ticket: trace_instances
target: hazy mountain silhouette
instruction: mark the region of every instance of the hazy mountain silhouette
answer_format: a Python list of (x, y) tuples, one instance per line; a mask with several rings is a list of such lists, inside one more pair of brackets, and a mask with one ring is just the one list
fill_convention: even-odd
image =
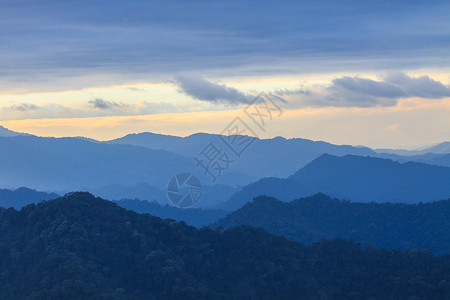
[(438, 155), (428, 154), (418, 157), (415, 159), (414, 160), (418, 162), (423, 162), (425, 163), (437, 165), (450, 167), (450, 153), (448, 154), (444, 154)]
[(0, 126), (0, 137), (7, 137), (20, 136), (27, 135), (29, 134), (15, 132), (8, 129), (2, 126)]
[[(148, 132), (136, 134), (129, 134), (123, 137), (109, 141), (106, 143), (119, 144), (128, 144), (132, 145), (148, 147), (153, 149), (168, 150), (173, 152), (178, 153), (184, 152), (185, 153), (190, 150), (181, 151), (181, 148), (186, 148), (185, 138), (176, 136), (167, 135), (159, 134)], [(194, 152), (190, 154), (196, 154), (194, 150)]]
[[(23, 186), (41, 190), (64, 190), (96, 188), (111, 184), (134, 185), (141, 183), (146, 183), (155, 187), (165, 189), (170, 178), (181, 172), (190, 172), (202, 178), (203, 174), (201, 170), (195, 166), (194, 160), (165, 150), (157, 150), (129, 145), (113, 145), (101, 143), (94, 143), (76, 138), (44, 138), (32, 136), (18, 136), (14, 137), (0, 137), (0, 186), (6, 188), (13, 188)], [(246, 182), (251, 182), (251, 178), (231, 171), (224, 174), (221, 179), (224, 183), (239, 185)]]
[(413, 203), (421, 201), (427, 202), (450, 198), (450, 168), (412, 162), (400, 163), (386, 159), (356, 156), (350, 155), (339, 157), (325, 154), (288, 178), (304, 185), (311, 185), (315, 184), (325, 193), (332, 192), (331, 196), (335, 196), (355, 201), (396, 202), (405, 202)]
[(86, 193), (72, 193), (60, 198), (36, 205), (25, 206), (21, 211), (0, 209), (0, 270), (0, 299), (416, 299), (447, 299), (450, 295), (450, 256), (435, 257), (429, 252), (417, 249), (406, 252), (378, 250), (367, 246), (363, 248), (351, 242), (335, 239), (305, 246), (251, 227), (240, 227), (221, 232), (204, 228), (199, 230), (170, 219), (165, 220), (145, 214), (138, 214)]
[[(279, 137), (271, 139), (256, 139), (250, 147), (239, 157), (231, 157), (234, 161), (218, 180), (219, 185), (206, 187), (213, 184), (208, 176), (204, 176), (203, 170), (195, 166), (194, 157), (208, 145), (211, 141), (226, 148), (218, 135), (199, 133), (184, 138), (150, 133), (144, 133), (126, 136), (106, 143), (84, 138), (46, 138), (31, 136), (0, 137), (0, 187), (13, 189), (21, 186), (25, 186), (40, 190), (49, 190), (64, 193), (73, 189), (86, 190), (110, 199), (127, 199), (156, 200), (163, 204), (167, 203), (165, 195), (166, 186), (171, 177), (180, 172), (191, 172), (201, 179), (205, 186), (203, 200), (198, 203), (199, 207), (212, 208), (229, 198), (235, 192), (234, 187), (243, 186), (264, 177), (287, 177), (325, 152), (341, 156), (351, 153), (363, 155), (388, 157), (398, 161), (416, 160), (437, 165), (450, 166), (450, 154), (430, 154), (411, 156), (400, 156), (393, 154), (378, 154), (368, 148), (348, 146), (339, 146), (323, 142), (318, 142), (302, 139), (287, 139)], [(283, 200), (289, 200), (317, 192), (327, 192), (328, 190), (317, 190), (315, 185), (294, 188), (288, 185), (284, 191), (269, 191), (269, 187), (275, 183), (264, 180), (268, 185), (265, 190)], [(329, 194), (340, 197), (354, 197), (340, 192), (332, 189)], [(238, 199), (238, 205), (222, 206), (227, 209), (240, 207), (244, 202)], [(247, 202), (260, 192), (247, 197)], [(304, 192), (299, 194), (299, 188)]]
[(368, 243), (377, 247), (406, 250), (412, 248), (427, 248), (437, 254), (450, 253), (450, 237), (447, 232), (450, 227), (450, 199), (448, 200), (416, 205), (409, 204), (375, 203), (359, 203), (337, 200), (322, 194), (317, 194), (310, 197), (300, 199), (290, 202), (283, 202), (270, 197), (260, 196), (238, 210), (231, 213), (213, 225), (213, 228), (221, 227), (225, 229), (245, 225), (263, 228), (271, 233), (284, 236), (295, 241), (310, 244), (326, 238), (336, 238), (351, 239), (357, 242)]
[(53, 199), (60, 197), (58, 194), (52, 193), (41, 192), (23, 187), (14, 190), (0, 189), (0, 207), (8, 208), (12, 207), (16, 209), (20, 209), (24, 206), (33, 203), (38, 203), (42, 201)]
[[(290, 139), (280, 137), (269, 139), (256, 139), (244, 153), (236, 161), (231, 167), (234, 171), (257, 178), (268, 177), (287, 177), (316, 158), (325, 153), (337, 156), (352, 155), (377, 157), (386, 158), (402, 162), (414, 161), (444, 166), (450, 166), (449, 158), (445, 156), (450, 152), (450, 142), (445, 142), (435, 146), (417, 151), (381, 149), (373, 150), (366, 147), (358, 147), (346, 145), (336, 145), (325, 142), (296, 138)], [(113, 144), (127, 144), (171, 151), (189, 157), (195, 157), (212, 141), (224, 150), (228, 149), (221, 139), (219, 135), (199, 133), (184, 137), (147, 133), (130, 134), (118, 139), (106, 142)]]
[(376, 152), (380, 153), (384, 153), (395, 154), (405, 156), (411, 156), (429, 154), (450, 154), (450, 142), (446, 141), (448, 142), (443, 142), (436, 145), (421, 148), (413, 150), (395, 149), (375, 149)]
[(404, 155), (404, 156), (396, 154), (388, 153), (381, 153), (376, 157), (389, 159), (400, 162), (410, 162), (408, 161), (416, 162), (420, 162), (433, 165), (443, 166), (450, 167), (450, 154), (437, 154), (431, 153), (416, 155)]
[(141, 183), (135, 185), (127, 186), (120, 184), (112, 184), (104, 186), (97, 188), (92, 188), (88, 191), (95, 195), (104, 199), (111, 200), (134, 199), (144, 200), (148, 202), (152, 202), (155, 201), (161, 204), (163, 203), (167, 203), (167, 191), (161, 188), (157, 188), (145, 183)]
[(449, 154), (450, 152), (450, 142), (444, 142), (437, 145), (422, 150), (423, 153), (428, 153), (445, 154)]
[[(107, 198), (102, 195), (102, 198), (112, 201), (125, 208), (140, 213), (147, 213), (162, 218), (170, 218), (179, 221), (184, 221), (189, 225), (199, 227), (206, 226), (225, 216), (228, 212), (216, 209), (184, 208), (178, 208), (173, 206), (167, 205), (165, 200), (164, 205), (155, 201), (151, 201), (134, 199), (133, 200), (122, 197), (117, 200), (114, 198)], [(0, 189), (0, 207), (7, 208), (11, 207), (19, 210), (23, 207), (30, 204), (36, 204), (45, 201), (61, 197), (60, 195), (53, 193), (42, 192), (23, 187), (14, 190), (4, 189)], [(153, 192), (156, 196), (158, 192), (166, 201), (167, 197), (166, 192), (145, 185), (141, 186), (126, 188), (121, 186), (111, 185), (103, 188), (106, 194), (109, 187), (111, 190), (111, 195), (119, 195), (121, 192), (124, 195), (134, 194), (140, 191), (145, 193), (139, 196), (149, 195), (147, 193)], [(220, 199), (220, 192), (226, 191), (230, 187), (226, 186), (219, 186), (215, 187), (206, 187), (206, 197), (198, 203), (208, 203), (208, 199), (213, 200), (209, 205), (217, 205), (211, 197), (218, 194)], [(232, 192), (228, 191), (222, 197), (230, 196)], [(150, 198), (139, 198), (142, 199), (152, 199)]]
[(214, 209), (186, 208), (179, 208), (167, 205), (162, 205), (156, 202), (152, 202), (134, 199), (135, 200), (127, 199), (123, 199), (118, 201), (113, 201), (124, 208), (140, 213), (145, 213), (165, 219), (168, 218), (178, 221), (182, 221), (191, 226), (200, 227), (207, 226), (226, 216), (228, 212), (224, 210)]
[[(167, 204), (171, 205), (168, 198), (166, 189), (156, 188), (148, 184), (143, 183), (131, 186), (126, 186), (118, 184), (113, 184), (97, 188), (92, 188), (88, 191), (104, 199), (112, 200), (133, 199), (145, 200), (149, 202), (157, 201), (156, 202), (163, 205)], [(199, 201), (195, 205), (195, 207), (204, 208), (210, 208), (215, 207), (229, 199), (230, 197), (240, 189), (224, 185), (217, 184), (210, 186), (206, 185), (202, 187), (202, 195)]]
[[(240, 157), (235, 157), (236, 162), (231, 165), (232, 170), (244, 174), (257, 178), (268, 177), (284, 177), (288, 176), (317, 157), (324, 153), (328, 153), (340, 156), (349, 154), (362, 155), (369, 155), (376, 156), (377, 153), (368, 148), (362, 147), (356, 147), (345, 145), (334, 145), (329, 143), (298, 138), (292, 139), (288, 139), (280, 137), (269, 139), (256, 139)], [(224, 142), (220, 139), (220, 135), (201, 133), (194, 134), (183, 138), (179, 137), (155, 134), (151, 133), (141, 133), (139, 134), (132, 134), (107, 142), (115, 144), (128, 144), (147, 147), (154, 149), (161, 149), (171, 151), (185, 156), (194, 157), (204, 149), (211, 141), (220, 148), (225, 150), (228, 149)]]
[(338, 198), (361, 202), (396, 202), (411, 203), (436, 201), (450, 197), (450, 168), (412, 162), (401, 163), (386, 159), (348, 155), (341, 157), (324, 154), (286, 179), (272, 178), (265, 178), (244, 187), (241, 191), (236, 193), (225, 203), (219, 207), (229, 210), (237, 209), (257, 196), (262, 195), (275, 197), (283, 201), (289, 201), (317, 193), (325, 193)]

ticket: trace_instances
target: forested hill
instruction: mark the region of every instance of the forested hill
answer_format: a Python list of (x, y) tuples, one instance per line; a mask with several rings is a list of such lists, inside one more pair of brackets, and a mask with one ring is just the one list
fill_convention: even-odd
[(310, 197), (303, 198), (290, 202), (283, 202), (271, 197), (258, 197), (252, 202), (215, 223), (212, 227), (222, 227), (226, 229), (242, 225), (261, 227), (271, 233), (283, 236), (295, 241), (310, 244), (325, 238), (335, 238), (352, 239), (358, 242), (368, 243), (374, 246), (392, 249), (406, 250), (412, 248), (428, 248), (437, 254), (450, 253), (450, 236), (448, 232), (450, 225), (450, 199), (431, 203), (419, 204), (365, 203), (354, 203), (331, 198), (323, 194), (317, 194)]
[(363, 249), (354, 243), (341, 240), (329, 240), (307, 247), (267, 233), (261, 229), (241, 227), (221, 232), (205, 229), (199, 230), (174, 221), (131, 212), (119, 207), (115, 204), (95, 197), (87, 193), (73, 193), (57, 199), (27, 206), (20, 211), (12, 209), (0, 209), (0, 299), (7, 299), (448, 299), (450, 295), (450, 256), (436, 257), (426, 251), (412, 250), (405, 253), (367, 248)]

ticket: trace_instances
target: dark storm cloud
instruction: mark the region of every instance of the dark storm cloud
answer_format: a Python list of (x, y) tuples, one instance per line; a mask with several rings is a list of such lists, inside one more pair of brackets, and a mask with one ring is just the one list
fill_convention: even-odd
[[(88, 7), (80, 1), (50, 1), (3, 0), (0, 15), (0, 56), (9, 58), (0, 61), (0, 89), (26, 82), (28, 87), (44, 89), (46, 83), (67, 78), (64, 84), (72, 87), (79, 82), (69, 79), (87, 75), (115, 74), (121, 80), (132, 78), (167, 78), (175, 72), (187, 71), (214, 77), (271, 74), (297, 72), (321, 72), (359, 70), (390, 70), (449, 66), (448, 55), (450, 48), (447, 29), (450, 25), (450, 3), (443, 1), (345, 1), (286, 1), (281, 4), (273, 1), (161, 1), (91, 1)], [(85, 87), (92, 82), (87, 79), (81, 85)], [(62, 85), (51, 84), (54, 90)]]

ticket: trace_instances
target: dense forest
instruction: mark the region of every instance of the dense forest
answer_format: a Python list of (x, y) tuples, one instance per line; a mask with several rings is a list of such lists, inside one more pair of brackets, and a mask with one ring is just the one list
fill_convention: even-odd
[(413, 248), (428, 248), (435, 254), (450, 253), (450, 236), (447, 231), (450, 226), (450, 199), (431, 203), (407, 204), (377, 203), (355, 203), (331, 198), (323, 194), (317, 194), (310, 197), (300, 199), (290, 202), (283, 202), (273, 198), (263, 196), (255, 198), (253, 202), (248, 204), (212, 225), (213, 229), (220, 227), (226, 229), (242, 225), (261, 227), (271, 233), (287, 237), (289, 239), (303, 243), (310, 244), (326, 238), (337, 238), (350, 239), (363, 243), (368, 243), (374, 246), (391, 249), (406, 250)]
[(198, 229), (170, 219), (163, 219), (126, 210), (111, 202), (97, 198), (87, 193), (71, 193), (61, 198), (27, 206), (20, 211), (12, 209), (0, 209), (0, 299), (264, 299), (448, 299), (450, 295), (450, 255), (436, 257), (426, 250), (389, 251), (338, 239), (325, 240), (310, 246), (305, 246), (268, 233), (262, 229), (239, 227), (221, 232), (206, 228)]

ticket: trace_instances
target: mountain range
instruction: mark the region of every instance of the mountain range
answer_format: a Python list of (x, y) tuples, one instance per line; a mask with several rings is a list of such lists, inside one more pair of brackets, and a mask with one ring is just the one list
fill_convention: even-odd
[(216, 222), (210, 227), (226, 229), (244, 225), (263, 228), (269, 232), (299, 242), (309, 244), (328, 238), (339, 238), (353, 240), (363, 244), (367, 243), (376, 247), (403, 250), (414, 248), (430, 249), (435, 254), (450, 253), (450, 237), (447, 232), (450, 227), (450, 199), (424, 204), (363, 203), (345, 201), (334, 199), (323, 194), (317, 194), (306, 198), (302, 198), (289, 202), (283, 202), (271, 197), (263, 196), (256, 197), (253, 201)]
[[(345, 145), (335, 145), (324, 142), (318, 142), (305, 139), (288, 139), (281, 137), (277, 137), (270, 139), (255, 139), (253, 143), (244, 151), (240, 157), (233, 157), (236, 161), (231, 167), (233, 171), (245, 174), (255, 178), (269, 177), (284, 177), (288, 176), (319, 156), (324, 153), (334, 154), (339, 156), (348, 154), (361, 155), (377, 155), (377, 153), (368, 148)], [(194, 157), (200, 153), (211, 141), (221, 149), (227, 149), (222, 140), (220, 135), (200, 133), (188, 136), (183, 138), (149, 133), (136, 134), (128, 135), (122, 138), (110, 141), (107, 143), (116, 144), (122, 144), (142, 146), (154, 149), (161, 149), (173, 152), (188, 157)]]
[[(322, 154), (329, 154), (340, 157), (348, 155), (361, 156), (380, 157), (404, 163), (414, 161), (443, 166), (450, 166), (450, 153), (445, 153), (448, 142), (421, 151), (433, 151), (437, 153), (402, 155), (390, 153), (378, 153), (370, 148), (339, 145), (302, 139), (287, 139), (280, 137), (269, 139), (254, 139), (252, 143), (240, 157), (232, 156), (229, 170), (224, 171), (217, 181), (213, 183), (193, 159), (210, 143), (223, 147), (218, 150), (225, 151), (224, 136), (200, 133), (185, 137), (179, 137), (149, 133), (133, 134), (114, 140), (102, 142), (80, 137), (68, 138), (49, 138), (20, 134), (0, 127), (0, 188), (14, 189), (24, 186), (34, 189), (50, 191), (60, 194), (75, 190), (88, 191), (111, 200), (134, 199), (156, 201), (162, 205), (168, 204), (166, 192), (168, 182), (175, 175), (182, 172), (190, 172), (201, 180), (204, 194), (195, 207), (234, 210), (258, 195), (265, 194), (287, 201), (319, 192), (323, 192), (336, 197), (358, 201), (402, 201), (411, 202), (436, 200), (448, 197), (445, 185), (439, 185), (446, 177), (441, 178), (442, 169), (421, 167), (411, 168), (417, 175), (417, 181), (420, 176), (417, 172), (427, 171), (420, 184), (432, 184), (421, 193), (414, 192), (414, 181), (408, 184), (406, 176), (408, 163), (403, 166), (404, 172), (397, 178), (382, 179), (380, 175), (396, 168), (401, 169), (398, 164), (390, 166), (385, 160), (373, 160), (372, 168), (379, 170), (374, 173), (368, 168), (359, 167), (361, 178), (356, 174), (351, 175), (353, 162), (348, 159), (340, 165), (345, 178), (336, 169), (333, 176), (326, 176), (332, 165), (339, 162), (330, 159), (324, 164)], [(362, 186), (352, 184), (351, 176), (368, 180), (364, 185), (373, 192), (361, 192)], [(423, 181), (436, 171), (437, 180), (435, 184)], [(305, 179), (297, 180), (290, 175), (298, 172), (298, 176), (304, 173)], [(333, 181), (340, 181), (341, 187), (333, 186)], [(403, 192), (412, 185), (411, 193)], [(392, 188), (393, 192), (387, 193), (387, 188)], [(309, 182), (312, 177), (318, 182)], [(429, 199), (424, 199), (424, 194), (429, 195)], [(386, 185), (378, 190), (379, 184)]]
[[(354, 155), (386, 158), (402, 162), (415, 161), (446, 166), (450, 166), (450, 141), (418, 150), (371, 149), (363, 146), (335, 145), (327, 142), (296, 138), (288, 139), (281, 137), (276, 137), (269, 139), (256, 139), (242, 155), (237, 163), (233, 166), (234, 170), (257, 177), (287, 177), (316, 158), (325, 153), (337, 156)], [(147, 147), (153, 149), (165, 150), (189, 157), (194, 157), (203, 150), (208, 143), (212, 141), (218, 145), (224, 146), (223, 136), (215, 134), (198, 133), (184, 137), (147, 133), (131, 134), (106, 142), (113, 144), (126, 144)]]
[(123, 208), (134, 211), (138, 213), (145, 213), (165, 219), (169, 218), (178, 221), (182, 221), (188, 225), (200, 228), (207, 226), (226, 216), (229, 212), (224, 210), (216, 209), (188, 208), (180, 208), (168, 205), (162, 205), (156, 202), (151, 202), (143, 200), (133, 199), (135, 200), (127, 199), (123, 199), (118, 201), (113, 201)]
[[(219, 219), (225, 216), (228, 212), (223, 210), (215, 209), (185, 208), (180, 208), (168, 205), (161, 205), (161, 203), (155, 201), (132, 199), (126, 199), (122, 198), (119, 200), (107, 198), (109, 200), (116, 203), (123, 208), (140, 213), (145, 213), (165, 219), (166, 218), (170, 218), (178, 221), (182, 221), (189, 225), (200, 228), (215, 222)], [(54, 193), (41, 192), (23, 187), (14, 190), (0, 189), (0, 207), (7, 208), (14, 208), (18, 210), (30, 204), (36, 204), (53, 199), (59, 198), (60, 196)]]
[(428, 154), (430, 153), (435, 154), (446, 154), (450, 153), (450, 142), (443, 142), (432, 146), (424, 147), (415, 150), (387, 149), (375, 149), (376, 152), (381, 153), (390, 153), (407, 156), (412, 156)]
[(264, 230), (248, 227), (237, 227), (223, 232), (204, 228), (199, 230), (169, 219), (164, 220), (145, 214), (138, 214), (124, 209), (111, 202), (97, 198), (87, 193), (70, 193), (61, 198), (25, 207), (20, 211), (0, 208), (0, 299), (317, 299), (448, 299), (450, 295), (450, 256), (435, 257), (427, 250), (413, 249), (406, 252), (381, 250), (338, 239), (325, 240), (310, 246), (305, 246), (268, 233)]
[[(33, 189), (59, 191), (76, 190), (86, 190), (98, 188), (108, 185), (117, 184), (128, 186), (145, 183), (160, 189), (165, 189), (170, 179), (175, 175), (181, 172), (191, 172), (199, 177), (203, 176), (202, 171), (196, 167), (192, 159), (164, 150), (157, 150), (129, 145), (112, 145), (101, 143), (96, 143), (76, 138), (45, 138), (33, 136), (17, 136), (13, 137), (0, 137), (0, 186), (6, 188), (16, 188), (22, 186), (26, 186)], [(230, 185), (235, 185), (252, 182), (249, 177), (241, 174), (230, 172), (223, 175), (223, 180)]]
[[(284, 177), (288, 176), (322, 154), (326, 153), (338, 156), (350, 154), (364, 156), (381, 157), (403, 161), (419, 161), (426, 162), (430, 160), (434, 160), (434, 164), (440, 164), (439, 158), (443, 155), (450, 154), (450, 142), (445, 142), (418, 150), (376, 149), (372, 149), (363, 146), (337, 145), (320, 141), (315, 141), (298, 138), (288, 139), (281, 137), (277, 137), (270, 139), (256, 139), (249, 148), (239, 159), (239, 166), (235, 167), (248, 171), (249, 167), (253, 168), (260, 162), (268, 159), (272, 162), (271, 167), (275, 169), (271, 171), (263, 169), (263, 173), (255, 173), (255, 176), (261, 177)], [(224, 145), (219, 135), (215, 134), (197, 133), (186, 137), (182, 137), (144, 132), (145, 133), (130, 134), (120, 138), (108, 141), (106, 143), (117, 144), (123, 144), (141, 146), (155, 149), (166, 150), (186, 156), (192, 157), (196, 155), (211, 141)], [(284, 157), (288, 157), (290, 162), (286, 162)]]
[[(164, 205), (168, 202), (167, 189), (157, 188), (145, 183), (135, 185), (127, 186), (119, 184), (114, 184), (103, 186), (99, 188), (93, 188), (89, 189), (89, 192), (105, 199), (112, 200), (134, 199), (145, 200), (152, 202), (156, 201), (158, 203)], [(218, 184), (213, 185), (208, 185), (202, 186), (202, 193), (201, 200), (196, 205), (196, 207), (206, 209), (211, 208), (215, 208), (230, 198), (235, 193), (241, 189), (226, 185)]]
[(324, 193), (333, 197), (360, 202), (393, 202), (414, 203), (435, 201), (450, 198), (450, 167), (445, 167), (413, 162), (400, 163), (387, 159), (349, 155), (341, 157), (324, 154), (319, 157), (287, 178), (265, 178), (244, 187), (226, 202), (219, 206), (223, 209), (234, 210), (251, 201), (255, 197), (262, 195), (271, 196), (284, 201), (288, 201), (318, 193)]

